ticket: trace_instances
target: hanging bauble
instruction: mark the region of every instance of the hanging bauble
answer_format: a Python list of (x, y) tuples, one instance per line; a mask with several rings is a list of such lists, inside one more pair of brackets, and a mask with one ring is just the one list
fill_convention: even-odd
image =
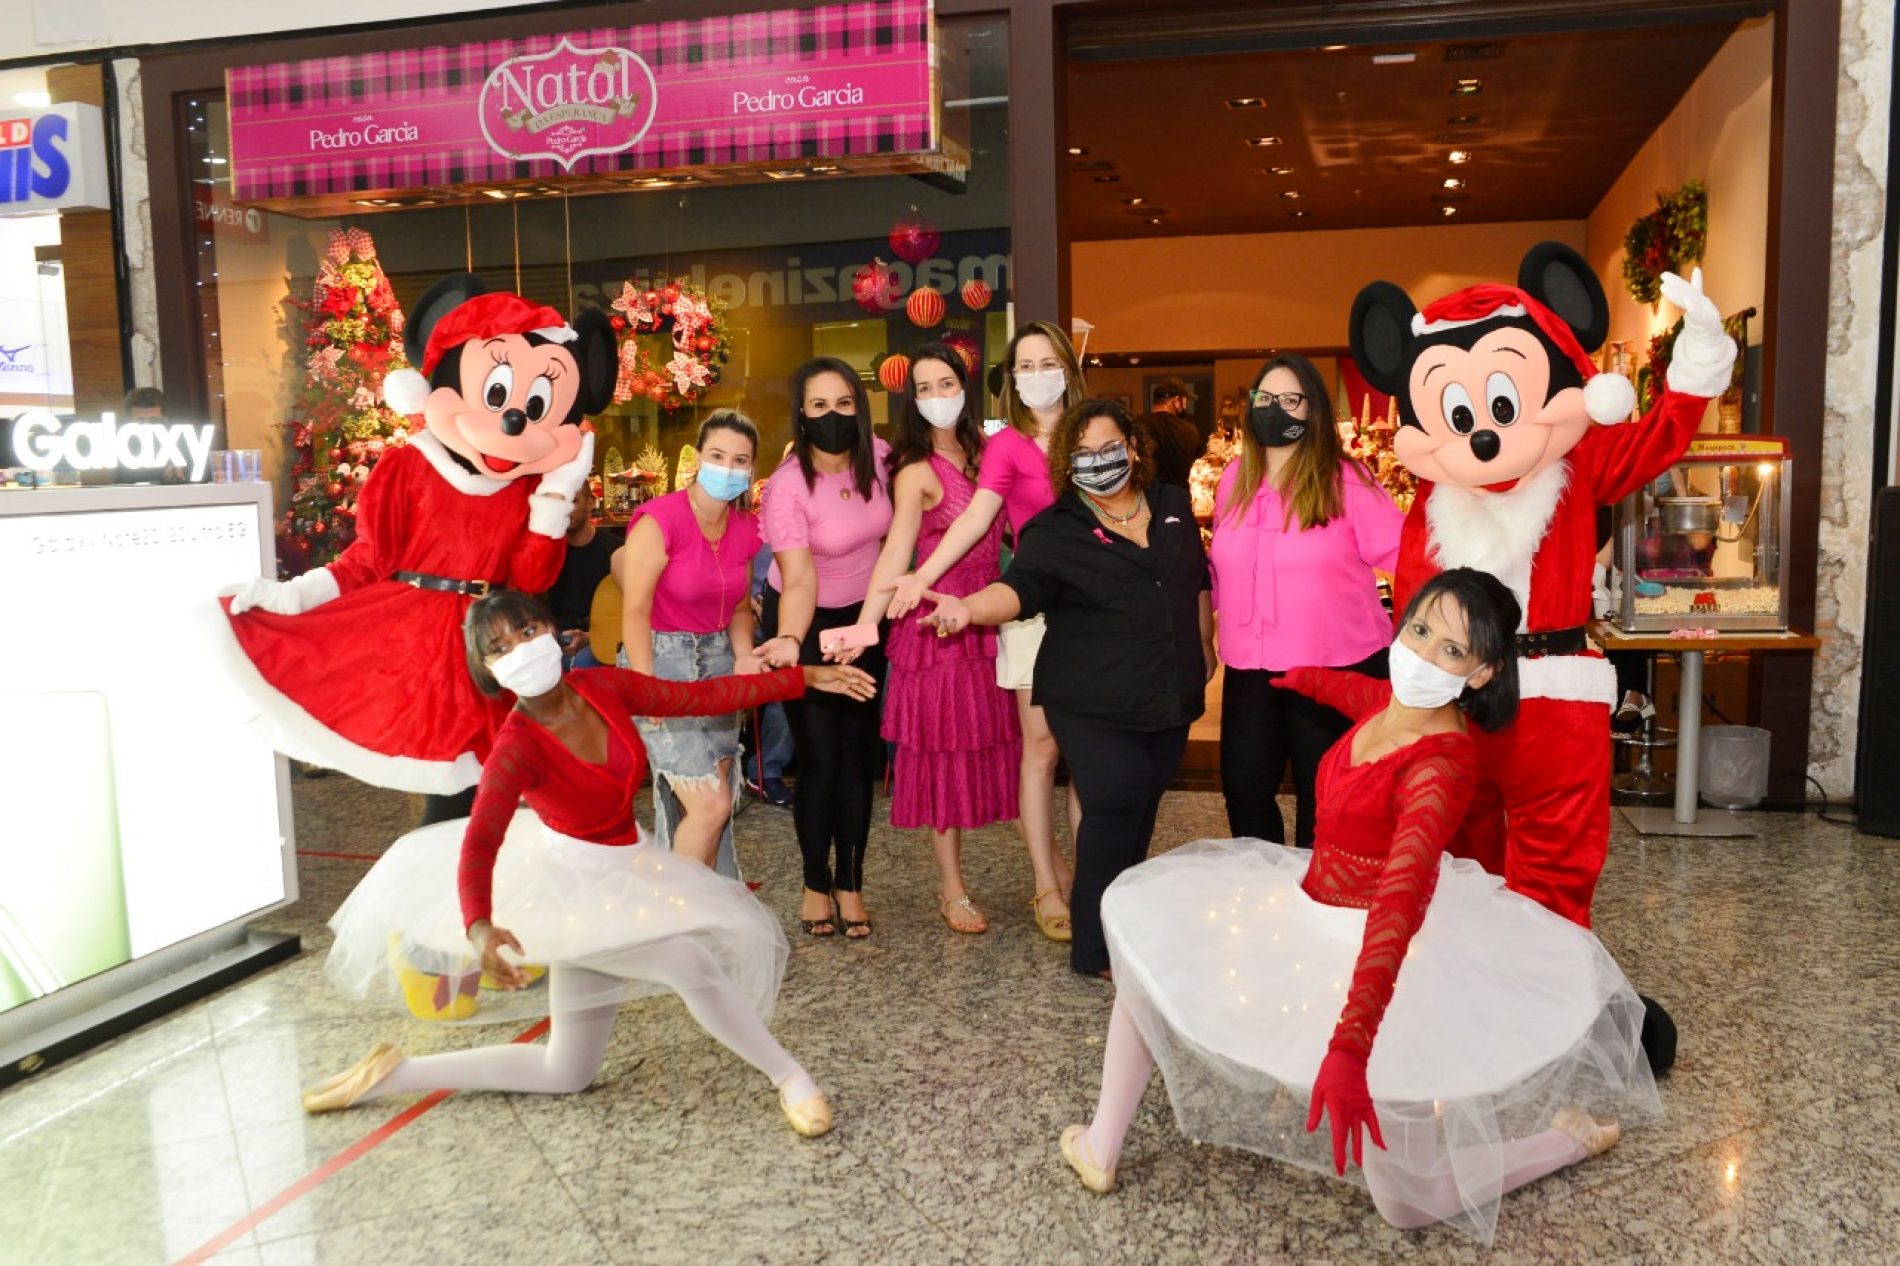
[(912, 322), (921, 328), (930, 328), (942, 321), (946, 312), (946, 305), (943, 296), (933, 289), (923, 287), (913, 292), (906, 302), (906, 312)]
[(972, 311), (982, 311), (988, 304), (993, 296), (989, 286), (979, 279), (974, 278), (963, 284), (960, 294), (964, 304)]
[(980, 367), (980, 351), (976, 340), (969, 333), (954, 329), (943, 336), (942, 343), (958, 354), (964, 365), (967, 374), (973, 378)]
[(885, 390), (893, 394), (901, 394), (907, 389), (910, 366), (909, 358), (900, 353), (889, 356), (881, 362), (877, 370), (878, 380)]
[(344, 450), (340, 447), (332, 447), (329, 451), (329, 458), (333, 464), (341, 461), (344, 455)]
[(853, 274), (851, 285), (854, 300), (863, 310), (874, 315), (882, 315), (897, 306), (897, 280), (893, 269), (879, 258), (863, 266)]
[(325, 492), (330, 499), (334, 500), (340, 497), (343, 491), (341, 483), (333, 481), (326, 485)]
[(913, 265), (929, 258), (936, 252), (941, 240), (939, 231), (913, 207), (910, 212), (896, 222), (889, 234), (889, 243), (894, 253), (903, 260)]

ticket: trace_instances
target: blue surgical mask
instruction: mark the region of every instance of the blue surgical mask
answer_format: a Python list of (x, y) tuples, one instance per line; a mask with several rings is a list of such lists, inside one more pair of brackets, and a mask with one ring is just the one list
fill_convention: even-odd
[(730, 502), (748, 491), (751, 486), (751, 470), (733, 468), (702, 461), (698, 466), (695, 481), (706, 494), (721, 502)]

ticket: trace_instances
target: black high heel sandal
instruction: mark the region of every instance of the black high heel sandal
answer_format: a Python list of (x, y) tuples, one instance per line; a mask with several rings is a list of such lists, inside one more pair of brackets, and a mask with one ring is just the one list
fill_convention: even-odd
[[(799, 918), (800, 926), (806, 935), (817, 938), (831, 937), (838, 934), (839, 921), (834, 903), (825, 916), (811, 919)], [(828, 904), (833, 901), (827, 897)]]
[[(838, 919), (842, 933), (847, 940), (861, 941), (868, 938), (872, 931), (872, 921), (868, 917), (862, 920), (852, 920), (843, 915), (841, 905), (837, 905), (835, 890), (831, 897), (838, 912)], [(854, 934), (855, 929), (863, 929), (862, 933)]]

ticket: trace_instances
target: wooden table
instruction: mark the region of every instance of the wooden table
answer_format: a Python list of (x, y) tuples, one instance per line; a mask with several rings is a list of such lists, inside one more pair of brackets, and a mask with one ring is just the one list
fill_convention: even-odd
[(1630, 651), (1676, 655), (1680, 665), (1679, 707), (1675, 803), (1668, 818), (1660, 808), (1624, 807), (1624, 815), (1641, 833), (1663, 835), (1753, 835), (1728, 809), (1699, 815), (1699, 753), (1704, 662), (1707, 652), (1745, 653), (1819, 650), (1821, 639), (1798, 631), (1727, 632), (1704, 638), (1673, 637), (1665, 633), (1627, 633), (1605, 622), (1594, 622), (1590, 634), (1608, 652)]

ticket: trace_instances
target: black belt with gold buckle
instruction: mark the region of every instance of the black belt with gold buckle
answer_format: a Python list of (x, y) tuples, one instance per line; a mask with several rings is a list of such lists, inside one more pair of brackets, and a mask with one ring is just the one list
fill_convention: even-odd
[(417, 588), (465, 595), (479, 598), (487, 596), (495, 586), (486, 580), (464, 580), (410, 571), (396, 571), (392, 578)]
[(1520, 633), (1515, 635), (1515, 651), (1518, 656), (1532, 658), (1554, 655), (1568, 655), (1581, 654), (1588, 649), (1587, 629), (1581, 625), (1571, 628), (1541, 632)]

